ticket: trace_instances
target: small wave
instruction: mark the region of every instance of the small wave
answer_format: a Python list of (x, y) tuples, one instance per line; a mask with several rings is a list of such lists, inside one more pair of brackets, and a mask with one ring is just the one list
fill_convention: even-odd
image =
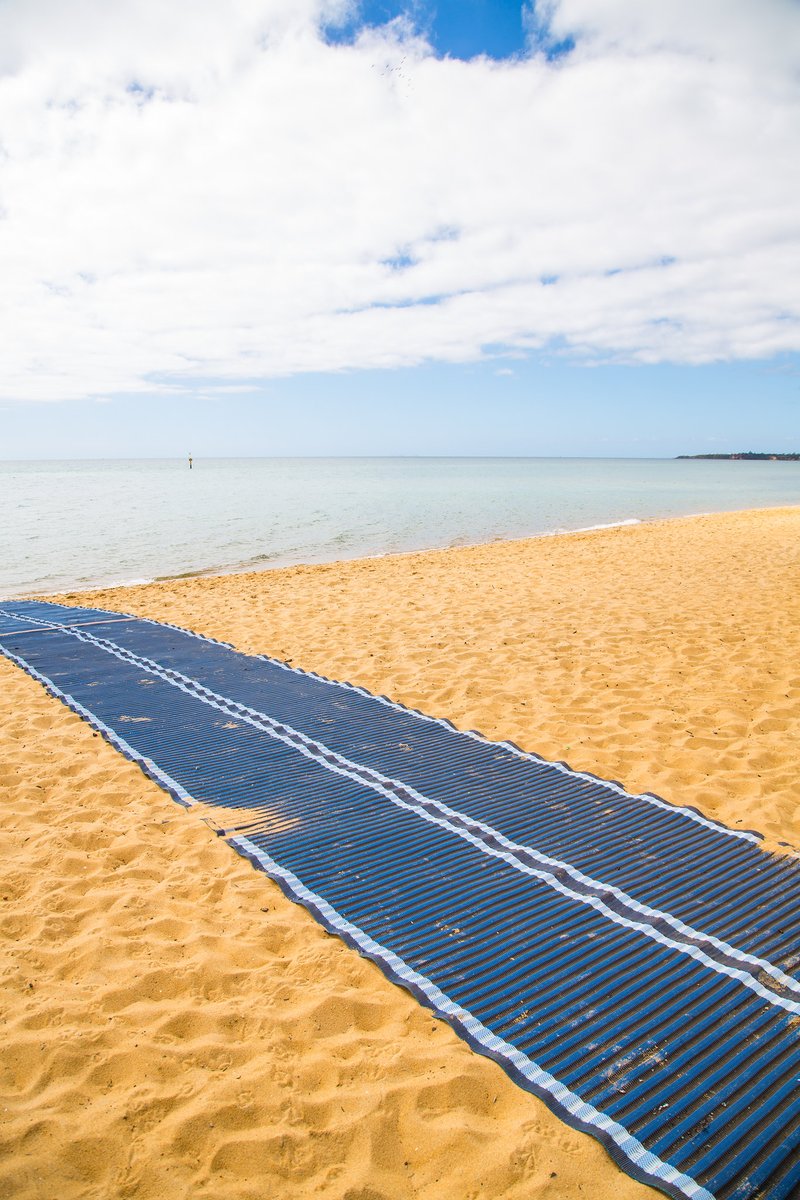
[(66, 583), (62, 580), (48, 580), (34, 587), (13, 593), (10, 598), (24, 598), (30, 596), (40, 596), (55, 595), (67, 593), (77, 595), (103, 590), (144, 585), (156, 582), (155, 577), (136, 577), (134, 578), (118, 578), (89, 580), (85, 579), (72, 583)]
[(252, 556), (243, 561), (242, 565), (247, 566), (258, 563), (265, 562), (272, 562), (279, 556), (275, 553), (261, 553)]
[(77, 593), (109, 589), (147, 585), (157, 581), (157, 577), (134, 577), (132, 578), (115, 578), (100, 581), (96, 580), (92, 582), (82, 581), (79, 586), (59, 589)]
[(110, 588), (119, 587), (142, 586), (155, 582), (155, 577), (136, 577), (132, 578), (128, 578), (110, 582), (102, 586)]
[(636, 525), (643, 523), (641, 519), (637, 518), (629, 518), (613, 522), (596, 524), (585, 527), (581, 527), (567, 532), (585, 532)]
[(198, 567), (198, 568), (180, 572), (170, 573), (156, 576), (154, 581), (159, 583), (191, 578), (203, 575), (210, 572), (205, 568)]

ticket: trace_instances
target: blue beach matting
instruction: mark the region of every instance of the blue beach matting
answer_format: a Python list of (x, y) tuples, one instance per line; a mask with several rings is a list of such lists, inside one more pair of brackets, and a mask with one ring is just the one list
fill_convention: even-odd
[(782, 1200), (800, 1194), (800, 860), (766, 853), (753, 832), (725, 828), (691, 808), (682, 808), (496, 743), (368, 693), (152, 620), (31, 601), (7, 601), (0, 606), (0, 650), (90, 723), (182, 804), (218, 807), (217, 832), (334, 932), (376, 963), (572, 1126), (595, 1135), (629, 1174), (673, 1197)]

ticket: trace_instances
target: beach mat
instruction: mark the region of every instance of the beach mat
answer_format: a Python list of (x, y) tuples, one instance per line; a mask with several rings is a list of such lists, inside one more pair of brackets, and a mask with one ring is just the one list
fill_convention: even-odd
[(544, 760), (367, 693), (163, 624), (110, 612), (11, 600), (0, 605), (0, 650), (88, 721), (182, 804), (198, 810), (230, 845), (455, 1028), (474, 1048), (498, 1061), (518, 1084), (541, 1097), (570, 1125), (594, 1134), (628, 1173), (671, 1196), (782, 1200), (800, 1192), (800, 862), (763, 851), (754, 832), (727, 828), (695, 811)]

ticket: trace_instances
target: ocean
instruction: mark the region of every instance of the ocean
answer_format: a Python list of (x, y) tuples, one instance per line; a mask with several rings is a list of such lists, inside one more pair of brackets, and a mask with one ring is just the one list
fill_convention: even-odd
[(466, 458), (245, 458), (195, 460), (191, 471), (186, 460), (135, 460), (0, 462), (0, 507), (3, 535), (0, 557), (0, 596), (7, 597), (203, 574), (248, 570), (549, 534), (664, 517), (800, 503), (800, 462), (770, 462), (638, 459)]

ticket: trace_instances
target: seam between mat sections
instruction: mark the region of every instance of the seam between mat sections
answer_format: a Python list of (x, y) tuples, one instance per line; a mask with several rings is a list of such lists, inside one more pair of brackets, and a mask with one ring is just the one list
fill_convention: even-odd
[[(123, 622), (129, 619), (124, 616), (114, 618), (81, 622), (69, 627), (57, 623), (47, 622), (42, 622), (43, 628), (55, 631), (62, 631), (67, 628), (84, 628), (88, 626), (105, 625)], [(1, 636), (18, 636), (35, 632), (42, 632), (41, 627), (28, 630), (20, 629), (6, 632)], [(34, 618), (6, 612), (0, 608), (0, 615), (12, 617), (17, 620), (30, 621)]]
[(227, 839), (230, 845), (280, 884), (294, 900), (311, 910), (326, 927), (340, 936), (366, 957), (381, 964), (386, 974), (443, 1017), (477, 1050), (502, 1064), (516, 1081), (545, 1100), (558, 1116), (574, 1127), (591, 1133), (603, 1143), (617, 1162), (642, 1182), (655, 1184), (673, 1196), (689, 1197), (693, 1200), (714, 1200), (714, 1196), (694, 1180), (654, 1155), (624, 1127), (581, 1098), (522, 1052), (493, 1033), (472, 1014), (449, 998), (435, 983), (406, 964), (404, 960), (345, 918), (328, 902), (305, 886), (293, 872), (283, 867), (246, 837), (241, 835)]
[[(529, 866), (517, 856), (520, 849), (536, 858), (538, 853), (518, 846), (487, 826), (493, 839), (517, 850), (497, 849), (465, 827), (461, 827), (445, 817), (436, 816), (428, 810), (446, 811), (448, 807), (417, 793), (410, 803), (397, 793), (402, 789), (409, 795), (413, 790), (346, 759), (290, 727), (213, 692), (189, 677), (93, 635), (64, 626), (61, 631), (78, 640), (90, 643), (110, 654), (155, 676), (222, 713), (244, 721), (332, 772), (350, 778), (383, 796), (392, 803), (454, 834), (489, 856), (500, 859), (523, 874), (531, 876), (570, 899), (590, 907), (614, 924), (629, 928), (687, 956), (718, 973), (733, 978), (772, 1004), (800, 1016), (800, 1002), (780, 996), (766, 988), (750, 974), (713, 957), (696, 944), (678, 941), (646, 922), (639, 921), (612, 910), (600, 896), (576, 891), (548, 871)], [(800, 990), (800, 984), (767, 961), (738, 950), (707, 935), (691, 930), (697, 940), (719, 949), (728, 957), (767, 972), (780, 983), (785, 979), (793, 991)], [(480, 829), (481, 824), (453, 810), (448, 810), (459, 819)], [(656, 910), (650, 910), (671, 927), (675, 919)], [(594, 885), (607, 892), (612, 889), (600, 882)], [(574, 873), (568, 864), (551, 861)], [(628, 906), (632, 908), (638, 903), (628, 897)], [(24, 618), (36, 623), (37, 618)]]

